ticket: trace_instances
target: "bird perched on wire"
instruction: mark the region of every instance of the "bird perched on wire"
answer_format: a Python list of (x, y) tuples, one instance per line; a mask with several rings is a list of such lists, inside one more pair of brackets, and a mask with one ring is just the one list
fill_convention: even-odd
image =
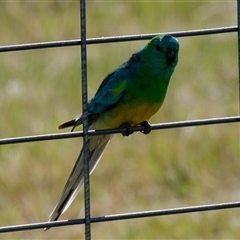
[[(177, 39), (169, 35), (162, 36), (164, 37), (157, 36), (151, 39), (148, 44), (133, 54), (130, 59), (117, 68), (105, 78), (94, 96), (88, 103), (88, 113), (89, 129), (101, 129), (116, 128), (121, 126), (125, 128), (123, 135), (128, 135), (132, 133), (131, 126), (141, 125), (145, 126), (145, 134), (149, 133), (151, 129), (147, 121), (153, 115), (157, 112), (163, 103), (166, 94), (170, 79), (178, 62), (179, 43)], [(62, 194), (59, 200), (49, 218), (49, 221), (56, 221), (59, 217), (70, 205), (78, 193), (84, 182), (84, 166), (83, 151), (81, 151), (79, 156), (63, 190)], [(98, 136), (89, 136), (89, 170), (91, 174), (99, 161), (105, 149), (113, 135), (102, 135)], [(75, 119), (59, 125), (59, 129), (67, 127), (75, 127), (82, 124), (83, 120), (81, 114)]]

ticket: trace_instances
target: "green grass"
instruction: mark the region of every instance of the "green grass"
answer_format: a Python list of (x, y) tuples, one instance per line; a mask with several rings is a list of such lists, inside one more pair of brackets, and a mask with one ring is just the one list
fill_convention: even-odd
[[(154, 131), (148, 137), (137, 133), (127, 139), (119, 135), (115, 136), (104, 154), (100, 163), (91, 178), (91, 208), (93, 216), (127, 212), (160, 209), (232, 201), (237, 201), (239, 197), (239, 130), (237, 124), (221, 125)], [(0, 100), (1, 117), (0, 138), (59, 132), (56, 127), (62, 122), (72, 118), (81, 112), (80, 63), (80, 47), (61, 48), (5, 53), (0, 54), (1, 64)], [(152, 123), (237, 115), (239, 114), (238, 86), (237, 33), (220, 35), (179, 38), (181, 46), (178, 65), (172, 78), (165, 102), (161, 110), (151, 119)], [(55, 141), (0, 146), (0, 226), (46, 221), (57, 201), (82, 145), (81, 138)], [(87, 37), (95, 37), (186, 30), (236, 25), (237, 20), (236, 2), (230, 1), (105, 1), (87, 1)], [(95, 224), (92, 225), (92, 239), (191, 239), (195, 238), (208, 239), (212, 238), (225, 239), (240, 238), (239, 210), (229, 210)], [(78, 1), (9, 1), (0, 3), (0, 45), (71, 39), (79, 39), (79, 10)], [(88, 75), (89, 98), (93, 95), (104, 77), (147, 41), (92, 45), (88, 47)], [(84, 239), (84, 226), (72, 226), (52, 229), (46, 232), (42, 230), (1, 234), (0, 239)], [(68, 219), (83, 217), (83, 190), (61, 219)]]

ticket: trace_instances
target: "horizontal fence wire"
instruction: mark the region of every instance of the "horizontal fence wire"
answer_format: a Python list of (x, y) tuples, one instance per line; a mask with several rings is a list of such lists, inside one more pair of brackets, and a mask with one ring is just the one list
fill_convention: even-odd
[[(155, 124), (152, 124), (151, 127), (152, 130), (159, 130), (177, 128), (187, 127), (202, 126), (217, 124), (232, 123), (240, 122), (240, 116), (232, 116), (230, 117), (226, 117), (195, 120), (183, 121), (171, 122)], [(56, 140), (62, 139), (73, 138), (83, 137), (83, 131), (79, 131), (77, 132), (57, 133), (29, 136), (6, 138), (4, 138), (0, 139), (0, 145), (15, 144), (41, 141)], [(125, 133), (128, 131), (124, 128), (113, 128), (115, 129), (93, 130), (89, 130), (88, 133), (89, 136), (100, 135)], [(143, 126), (136, 126), (134, 127), (133, 128), (133, 132), (137, 132), (144, 131), (145, 127)]]
[[(231, 202), (227, 203), (223, 203), (195, 206), (148, 211), (117, 214), (96, 217), (92, 217), (89, 219), (90, 223), (113, 221), (149, 217), (170, 215), (208, 211), (236, 208), (240, 208), (240, 202)], [(219, 34), (237, 32), (239, 31), (238, 26), (232, 26), (228, 27), (225, 27), (195, 30), (171, 32), (145, 34), (122, 36), (108, 37), (94, 38), (86, 39), (86, 44), (90, 44), (113, 43), (130, 41), (145, 40), (151, 39), (153, 36), (157, 35), (170, 34), (176, 37), (182, 37), (199, 36), (213, 34)], [(152, 130), (159, 130), (186, 127), (202, 126), (216, 124), (235, 123), (240, 121), (240, 116), (230, 116), (228, 117), (212, 118), (208, 119), (183, 121), (155, 124), (151, 124)], [(28, 50), (62, 47), (78, 46), (82, 44), (82, 40), (66, 40), (62, 41), (58, 41), (22, 44), (4, 46), (0, 46), (0, 52), (6, 52)], [(0, 145), (26, 143), (40, 141), (44, 141), (70, 138), (83, 137), (84, 134), (81, 130), (80, 132), (76, 132), (38, 135), (20, 137), (6, 138), (0, 139)], [(80, 224), (86, 224), (86, 220), (84, 217), (83, 219), (61, 220), (54, 222), (48, 222), (34, 223), (19, 225), (0, 227), (0, 233), (31, 230), (43, 228), (56, 227)], [(123, 128), (115, 128), (117, 129), (94, 130), (90, 130), (85, 133), (89, 136), (105, 134), (110, 134), (125, 133), (127, 130)], [(137, 126), (132, 129), (135, 132), (144, 130), (144, 126)]]
[[(164, 35), (169, 34), (175, 37), (186, 37), (197, 36), (227, 33), (237, 32), (239, 27), (235, 26), (231, 26), (229, 27), (223, 27), (206, 29), (196, 30), (182, 31), (170, 32), (154, 33), (148, 34), (128, 35), (124, 36), (104, 37), (86, 39), (86, 43), (89, 44), (94, 44), (113, 43), (133, 41), (144, 40), (148, 40), (157, 35)], [(16, 51), (29, 50), (40, 49), (60, 47), (65, 47), (76, 46), (81, 45), (82, 41), (80, 40), (65, 40), (61, 41), (57, 41), (45, 42), (35, 43), (21, 44), (4, 46), (0, 46), (0, 52), (7, 52)]]
[[(139, 218), (143, 218), (161, 216), (181, 214), (201, 212), (204, 211), (214, 211), (219, 210), (236, 208), (240, 208), (240, 202), (229, 202), (229, 203), (207, 204), (209, 205), (191, 206), (187, 207), (175, 208), (161, 210), (157, 210), (137, 212), (125, 213), (95, 217), (91, 217), (90, 221), (93, 223), (106, 222), (123, 220), (127, 220)], [(53, 222), (46, 222), (36, 223), (17, 225), (12, 226), (0, 227), (0, 233), (14, 232), (21, 231), (31, 230), (54, 227), (60, 227), (72, 225), (81, 225), (86, 223), (85, 218), (80, 218), (82, 219), (60, 220)]]

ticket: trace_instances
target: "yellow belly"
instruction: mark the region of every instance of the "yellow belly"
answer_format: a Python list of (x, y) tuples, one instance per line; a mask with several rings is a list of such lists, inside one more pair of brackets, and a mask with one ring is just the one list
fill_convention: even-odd
[(124, 123), (128, 123), (134, 126), (135, 125), (139, 125), (141, 122), (149, 120), (151, 116), (155, 114), (159, 109), (161, 106), (161, 104), (154, 104), (150, 106), (149, 104), (142, 104), (140, 105), (128, 107), (118, 107), (112, 110), (101, 115), (96, 122), (95, 128), (99, 129), (106, 128), (116, 128), (123, 124)]

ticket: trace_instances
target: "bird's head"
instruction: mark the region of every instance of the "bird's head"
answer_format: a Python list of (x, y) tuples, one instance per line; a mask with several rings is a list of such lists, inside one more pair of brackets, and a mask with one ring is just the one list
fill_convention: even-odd
[(150, 64), (154, 65), (153, 66), (158, 68), (158, 66), (162, 68), (173, 68), (177, 65), (178, 59), (179, 43), (177, 39), (170, 35), (166, 35), (162, 37), (156, 36), (148, 43), (144, 49), (144, 51), (148, 60), (150, 60)]

